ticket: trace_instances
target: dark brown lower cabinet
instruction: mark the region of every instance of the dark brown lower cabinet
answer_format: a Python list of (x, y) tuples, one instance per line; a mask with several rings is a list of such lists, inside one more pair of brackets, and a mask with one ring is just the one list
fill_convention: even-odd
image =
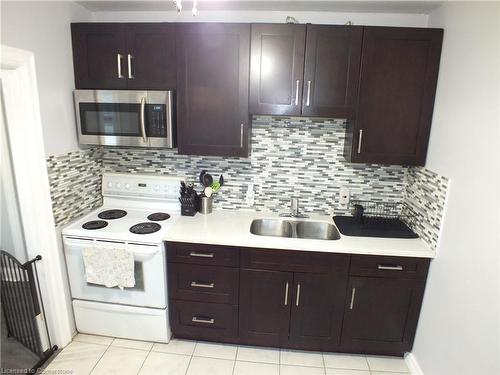
[(246, 343), (250, 344), (272, 346), (283, 346), (288, 341), (293, 274), (289, 272), (285, 272), (262, 270), (241, 270), (240, 275), (240, 314), (239, 331), (240, 339)]
[(170, 322), (172, 331), (176, 337), (195, 339), (229, 342), (234, 342), (237, 340), (238, 320), (238, 306), (212, 303), (188, 301), (177, 300), (170, 305)]
[(294, 273), (294, 286), (290, 327), (289, 346), (297, 348), (307, 348), (311, 350), (318, 350), (327, 351), (337, 349), (339, 345), (345, 295), (347, 279), (346, 274), (324, 274)]
[(403, 354), (411, 349), (418, 319), (425, 283), (420, 280), (411, 279), (362, 277), (351, 277), (349, 281), (348, 296), (346, 303), (342, 333), (342, 346), (349, 351), (382, 354)]
[(271, 249), (262, 249), (167, 242), (169, 305), (170, 323), (174, 337), (253, 345), (309, 350), (394, 355), (402, 355), (412, 349), (429, 266), (430, 259), (403, 257), (356, 255)]

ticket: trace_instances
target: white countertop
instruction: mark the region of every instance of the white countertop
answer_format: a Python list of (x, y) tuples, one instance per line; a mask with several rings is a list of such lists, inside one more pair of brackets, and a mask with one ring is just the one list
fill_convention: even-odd
[[(431, 258), (435, 257), (435, 251), (431, 250), (421, 239), (396, 239), (365, 237), (354, 237), (342, 235), (339, 240), (322, 240), (261, 236), (250, 233), (250, 227), (252, 220), (260, 218), (279, 218), (276, 213), (235, 210), (214, 210), (212, 214), (205, 215), (198, 213), (194, 216), (182, 216), (176, 220), (174, 224), (162, 238), (166, 241), (196, 243), (245, 247), (267, 248), (308, 251), (341, 253), (398, 256)], [(323, 221), (335, 224), (332, 218), (326, 215), (311, 215), (310, 218), (299, 220)], [(286, 220), (296, 220), (292, 218), (280, 218)]]

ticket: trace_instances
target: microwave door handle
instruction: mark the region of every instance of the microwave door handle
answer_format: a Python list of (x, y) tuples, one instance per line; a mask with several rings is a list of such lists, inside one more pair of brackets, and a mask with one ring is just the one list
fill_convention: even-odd
[(140, 123), (142, 139), (146, 144), (147, 140), (145, 125), (145, 107), (146, 99), (143, 97), (141, 97), (140, 116)]

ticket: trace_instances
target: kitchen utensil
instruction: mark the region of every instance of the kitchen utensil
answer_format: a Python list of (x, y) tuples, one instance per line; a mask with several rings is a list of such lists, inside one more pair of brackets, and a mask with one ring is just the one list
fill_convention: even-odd
[(213, 193), (217, 193), (219, 191), (221, 186), (219, 182), (213, 182), (211, 186)]
[(213, 178), (209, 173), (205, 173), (202, 178), (203, 180), (202, 185), (205, 187), (211, 186), (213, 182)]
[(222, 173), (219, 178), (219, 183), (221, 187), (224, 183), (224, 179)]
[(200, 173), (199, 178), (201, 184), (204, 185), (203, 177), (207, 172), (206, 170), (202, 170)]
[(204, 191), (204, 195), (209, 198), (212, 196), (213, 192), (213, 191), (212, 187), (208, 186), (209, 187), (205, 187)]

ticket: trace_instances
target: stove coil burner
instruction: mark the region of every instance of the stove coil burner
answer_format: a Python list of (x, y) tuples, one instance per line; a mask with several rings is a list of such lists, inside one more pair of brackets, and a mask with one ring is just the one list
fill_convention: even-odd
[(121, 218), (127, 215), (127, 212), (123, 210), (119, 209), (113, 209), (109, 210), (106, 210), (102, 212), (99, 213), (98, 216), (101, 219), (107, 219), (105, 220), (116, 219)]
[(151, 215), (147, 216), (147, 219), (153, 221), (162, 221), (166, 220), (170, 218), (170, 215), (166, 213), (160, 212), (156, 212), (158, 213), (149, 214)]
[(129, 231), (135, 234), (148, 234), (156, 232), (160, 230), (161, 229), (161, 225), (156, 223), (150, 222), (143, 222), (145, 223), (141, 223), (131, 226), (133, 227), (130, 227)]
[(103, 228), (107, 226), (108, 224), (106, 221), (102, 220), (95, 220), (84, 223), (82, 226), (82, 228), (89, 230), (94, 230)]

